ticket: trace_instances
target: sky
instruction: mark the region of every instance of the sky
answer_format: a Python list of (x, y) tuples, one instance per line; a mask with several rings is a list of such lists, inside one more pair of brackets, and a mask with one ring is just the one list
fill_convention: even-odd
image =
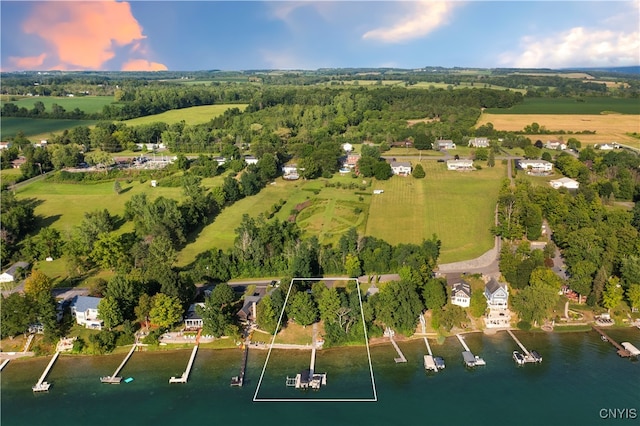
[(546, 68), (605, 67), (640, 65), (640, 1), (480, 1), (316, 1), (111, 1), (87, 0), (11, 1), (1, 0), (0, 5), (0, 70), (5, 71), (36, 70), (117, 70), (142, 71), (165, 70), (181, 71), (212, 70), (296, 69), (386, 67), (413, 69), (430, 66), (496, 68)]

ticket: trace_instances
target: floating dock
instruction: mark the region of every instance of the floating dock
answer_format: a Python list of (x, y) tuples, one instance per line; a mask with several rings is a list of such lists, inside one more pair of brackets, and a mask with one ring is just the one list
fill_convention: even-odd
[(523, 353), (521, 354), (523, 358), (521, 363), (520, 361), (514, 353), (513, 357), (517, 364), (521, 365), (525, 363), (533, 363), (542, 362), (542, 357), (535, 351), (528, 351), (527, 349), (520, 341), (511, 330), (507, 330), (508, 333), (513, 339), (520, 348)]
[(116, 384), (120, 384), (123, 378), (118, 376), (118, 375), (132, 355), (136, 348), (138, 344), (134, 344), (122, 362), (117, 368), (111, 376), (104, 376), (100, 378), (101, 382), (103, 383)]
[[(632, 353), (626, 348), (619, 344), (614, 340), (607, 335), (603, 330), (598, 327), (592, 324), (592, 328), (602, 336), (607, 341), (613, 345), (617, 350), (617, 354), (621, 357), (631, 357)], [(627, 343), (629, 342), (624, 342)]]
[(487, 363), (480, 357), (472, 353), (464, 340), (463, 336), (457, 333), (456, 336), (465, 350), (462, 352), (463, 360), (468, 367), (483, 366)]
[(193, 349), (188, 363), (185, 371), (180, 377), (176, 377), (174, 376), (169, 379), (169, 383), (186, 383), (188, 380), (189, 375), (195, 359), (196, 354), (198, 349), (198, 345), (195, 345)]
[(244, 379), (247, 362), (249, 346), (245, 344), (244, 348), (242, 362), (241, 367), (240, 374), (241, 375), (232, 377), (231, 382), (231, 386), (239, 386), (239, 387), (243, 386)]
[(47, 375), (53, 366), (60, 354), (60, 352), (56, 352), (45, 369), (43, 373), (36, 384), (31, 388), (35, 392), (43, 392), (49, 390), (51, 384), (45, 381)]
[(5, 366), (9, 363), (10, 359), (5, 359), (2, 363), (1, 365), (0, 363), (0, 373), (3, 370)]

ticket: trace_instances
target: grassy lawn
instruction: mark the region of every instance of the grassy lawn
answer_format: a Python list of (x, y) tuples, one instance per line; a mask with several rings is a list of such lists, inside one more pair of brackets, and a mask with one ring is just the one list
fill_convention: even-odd
[(276, 336), (274, 343), (283, 344), (290, 344), (307, 345), (312, 343), (313, 330), (312, 326), (303, 327), (291, 321), (289, 321), (284, 328), (281, 324), (281, 329)]
[(10, 169), (6, 169), (0, 170), (0, 183), (5, 184), (5, 183), (10, 185), (11, 184), (15, 182), (22, 174), (21, 170), (19, 169), (12, 168)]
[(79, 126), (91, 126), (97, 122), (93, 120), (79, 120), (45, 119), (24, 118), (18, 117), (1, 117), (0, 122), (2, 130), (2, 135), (3, 139), (15, 136), (21, 129), (26, 137), (33, 141), (41, 139), (46, 139), (51, 133), (60, 132), (64, 130)]
[(30, 110), (34, 108), (34, 103), (39, 101), (43, 103), (45, 107), (45, 112), (51, 112), (54, 103), (59, 105), (67, 111), (73, 111), (76, 107), (87, 114), (101, 112), (104, 106), (114, 103), (114, 96), (92, 96), (62, 97), (39, 96), (37, 97), (24, 97), (15, 101), (11, 101), (3, 97), (1, 103), (12, 103), (19, 108), (23, 107)]
[(477, 257), (492, 247), (493, 238), (489, 230), (493, 223), (493, 214), (501, 181), (506, 171), (504, 165), (498, 164), (493, 168), (484, 168), (480, 171), (462, 172), (447, 171), (443, 163), (429, 161), (421, 163), (426, 171), (426, 179), (392, 177), (389, 181), (375, 182), (372, 189), (383, 189), (385, 193), (372, 196), (366, 228), (366, 234), (381, 238), (392, 244), (407, 243), (418, 243), (435, 233), (442, 242), (440, 262), (447, 263)]
[(221, 104), (217, 105), (213, 105), (199, 106), (167, 111), (159, 114), (137, 118), (129, 120), (123, 121), (127, 126), (135, 126), (143, 124), (147, 124), (157, 122), (164, 122), (168, 124), (176, 123), (183, 120), (190, 125), (205, 123), (222, 114), (228, 109), (233, 108), (238, 108), (242, 111), (246, 108), (247, 104)]

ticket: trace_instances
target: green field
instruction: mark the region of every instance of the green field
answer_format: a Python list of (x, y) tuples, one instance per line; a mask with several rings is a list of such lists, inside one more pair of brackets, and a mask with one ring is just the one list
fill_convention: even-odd
[(48, 119), (39, 119), (15, 117), (1, 117), (0, 124), (2, 130), (1, 134), (2, 140), (10, 137), (14, 137), (21, 129), (25, 136), (34, 140), (48, 137), (51, 133), (58, 132), (78, 126), (90, 126), (97, 122), (93, 120), (70, 120)]
[(45, 112), (51, 112), (54, 103), (59, 105), (67, 111), (71, 111), (77, 108), (88, 114), (101, 112), (104, 106), (114, 103), (114, 96), (90, 96), (68, 97), (57, 97), (40, 96), (36, 97), (25, 97), (14, 101), (10, 101), (3, 97), (1, 104), (8, 103), (12, 103), (20, 108), (23, 107), (29, 110), (33, 109), (35, 102), (42, 102), (45, 107)]
[(493, 223), (493, 214), (502, 178), (505, 174), (505, 166), (499, 163), (493, 168), (484, 168), (480, 171), (466, 172), (447, 171), (444, 164), (431, 161), (422, 162), (426, 172), (426, 179), (402, 178), (394, 177), (387, 181), (376, 182), (373, 189), (382, 189), (385, 193), (372, 195), (366, 230), (366, 234), (381, 238), (392, 244), (405, 243), (417, 243), (435, 233), (442, 242), (440, 262), (445, 263), (469, 259), (479, 256), (492, 247), (493, 238), (489, 230)]
[(579, 101), (574, 98), (525, 98), (523, 103), (516, 105), (511, 108), (489, 108), (484, 111), (493, 114), (598, 114), (610, 112), (614, 112), (624, 114), (640, 114), (640, 102), (636, 99), (626, 99), (606, 97), (584, 97)]
[(206, 123), (217, 116), (223, 114), (225, 110), (236, 107), (243, 111), (248, 104), (220, 104), (218, 105), (213, 105), (199, 106), (167, 111), (159, 114), (122, 121), (129, 126), (135, 126), (143, 124), (147, 124), (157, 122), (164, 122), (168, 124), (176, 123), (183, 120), (190, 125)]
[(0, 171), (0, 184), (11, 184), (15, 182), (22, 174), (21, 170), (12, 168), (10, 169), (5, 169)]

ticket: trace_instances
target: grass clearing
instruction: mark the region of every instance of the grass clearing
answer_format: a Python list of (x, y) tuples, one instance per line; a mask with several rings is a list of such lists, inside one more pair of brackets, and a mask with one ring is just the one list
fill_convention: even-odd
[(499, 164), (494, 167), (471, 172), (460, 172), (448, 171), (445, 164), (431, 161), (421, 162), (426, 172), (426, 179), (392, 177), (389, 181), (376, 181), (372, 189), (383, 189), (385, 193), (372, 196), (366, 228), (366, 234), (381, 238), (392, 244), (407, 243), (420, 243), (424, 238), (429, 238), (435, 233), (442, 242), (440, 262), (445, 263), (469, 259), (479, 256), (492, 247), (493, 237), (490, 232), (490, 228), (493, 224), (493, 213), (502, 179), (505, 175), (505, 165)]
[(12, 168), (10, 169), (6, 169), (0, 170), (0, 183), (2, 184), (6, 184), (10, 185), (14, 183), (17, 179), (21, 177), (22, 173), (20, 169)]
[(76, 108), (88, 114), (102, 112), (104, 106), (114, 104), (114, 96), (95, 96), (61, 97), (40, 96), (36, 97), (29, 97), (24, 97), (14, 101), (2, 98), (1, 104), (8, 103), (12, 103), (19, 108), (23, 107), (29, 110), (34, 109), (34, 102), (42, 102), (45, 107), (45, 112), (52, 112), (52, 104), (56, 104), (68, 111), (72, 111)]
[(640, 104), (636, 99), (628, 98), (596, 97), (570, 98), (562, 97), (564, 98), (525, 98), (523, 103), (517, 104), (510, 108), (490, 108), (484, 111), (493, 114), (564, 114), (569, 115), (614, 113), (627, 114), (640, 114)]
[(227, 110), (231, 108), (239, 108), (242, 112), (247, 106), (247, 104), (220, 104), (218, 105), (211, 105), (199, 106), (167, 111), (162, 113), (123, 121), (127, 126), (137, 126), (143, 124), (148, 124), (158, 122), (163, 122), (169, 124), (173, 124), (184, 120), (188, 125), (192, 125), (205, 123), (222, 114)]

